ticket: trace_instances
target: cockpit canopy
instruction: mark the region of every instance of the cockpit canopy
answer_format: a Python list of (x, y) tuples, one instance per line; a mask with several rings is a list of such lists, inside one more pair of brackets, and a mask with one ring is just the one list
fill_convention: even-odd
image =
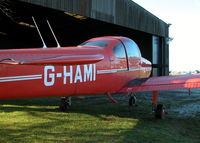
[(137, 44), (132, 40), (128, 38), (120, 36), (109, 36), (105, 37), (100, 37), (91, 39), (79, 45), (80, 46), (91, 46), (106, 47), (110, 46), (113, 41), (117, 41), (114, 45), (112, 44), (113, 51), (115, 56), (118, 58), (126, 58), (126, 52), (128, 57), (141, 57), (141, 53)]

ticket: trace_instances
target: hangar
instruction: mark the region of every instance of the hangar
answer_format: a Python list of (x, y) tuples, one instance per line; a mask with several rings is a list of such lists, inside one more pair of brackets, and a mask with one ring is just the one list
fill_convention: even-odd
[(48, 47), (56, 46), (55, 41), (46, 22), (47, 18), (49, 20), (61, 46), (68, 46), (77, 45), (93, 37), (113, 35), (114, 36), (125, 36), (134, 40), (140, 47), (143, 57), (149, 59), (153, 64), (153, 71), (152, 76), (168, 75), (169, 71), (169, 54), (168, 35), (169, 25), (140, 6), (131, 0), (55, 0), (3, 0), (0, 5), (1, 12), (0, 13), (0, 37), (1, 49), (28, 48), (42, 47), (42, 43), (39, 37), (31, 17), (34, 16), (45, 42)]

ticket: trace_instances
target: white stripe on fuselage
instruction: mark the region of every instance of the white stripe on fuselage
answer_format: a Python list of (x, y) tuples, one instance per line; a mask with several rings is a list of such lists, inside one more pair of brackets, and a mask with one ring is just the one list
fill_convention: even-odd
[[(43, 75), (41, 74), (39, 75), (30, 75), (18, 76), (4, 77), (0, 77), (0, 82), (7, 82), (18, 81), (33, 80), (38, 79), (42, 79), (43, 77)], [(98, 69), (97, 74), (104, 74), (114, 73), (127, 71), (131, 71), (144, 70), (149, 70), (152, 68), (150, 67), (139, 67), (137, 68), (130, 68), (129, 70), (127, 69), (119, 69), (103, 70), (99, 70)], [(62, 73), (58, 73), (57, 72), (56, 77), (61, 77), (62, 75)], [(95, 74), (96, 76), (96, 73), (94, 73)]]
[(98, 74), (113, 73), (120, 72), (127, 71), (127, 69), (114, 69), (110, 70), (98, 70), (97, 73)]
[(138, 67), (134, 68), (130, 68), (129, 70), (127, 69), (118, 69), (104, 70), (99, 70), (98, 69), (97, 74), (101, 74), (114, 73), (118, 72), (131, 71), (145, 70), (151, 70), (151, 67)]
[(42, 79), (42, 75), (26, 75), (24, 76), (18, 76), (4, 77), (0, 77), (0, 82), (7, 82), (16, 81), (31, 80), (38, 79)]

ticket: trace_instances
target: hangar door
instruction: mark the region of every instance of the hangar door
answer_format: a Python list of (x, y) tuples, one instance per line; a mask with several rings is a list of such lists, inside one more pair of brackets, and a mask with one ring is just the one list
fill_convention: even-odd
[(161, 50), (160, 45), (161, 47), (160, 38), (156, 36), (152, 36), (152, 61), (153, 67), (152, 72), (152, 76), (156, 76), (160, 75), (160, 70), (159, 66), (161, 63), (161, 59), (160, 55), (161, 51), (160, 48)]

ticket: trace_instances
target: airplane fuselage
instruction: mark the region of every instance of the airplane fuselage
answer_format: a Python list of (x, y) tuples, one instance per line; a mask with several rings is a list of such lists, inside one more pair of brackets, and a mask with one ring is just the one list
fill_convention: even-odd
[[(101, 37), (99, 38), (95, 38), (88, 41), (77, 47), (48, 48), (46, 49), (25, 49), (3, 50), (0, 51), (0, 99), (23, 98), (42, 97), (88, 95), (93, 94), (117, 93), (130, 81), (137, 78), (145, 78), (150, 76), (151, 70), (151, 64), (147, 59), (142, 58), (139, 50), (136, 44), (136, 49), (133, 49), (135, 54), (130, 51), (131, 44), (135, 44), (134, 42), (127, 38), (123, 37)], [(68, 57), (67, 62), (59, 60), (63, 57)], [(6, 59), (11, 59), (17, 62), (6, 61)], [(53, 59), (49, 63), (49, 59)], [(100, 40), (100, 43), (96, 42)], [(129, 49), (126, 47), (130, 46)]]

